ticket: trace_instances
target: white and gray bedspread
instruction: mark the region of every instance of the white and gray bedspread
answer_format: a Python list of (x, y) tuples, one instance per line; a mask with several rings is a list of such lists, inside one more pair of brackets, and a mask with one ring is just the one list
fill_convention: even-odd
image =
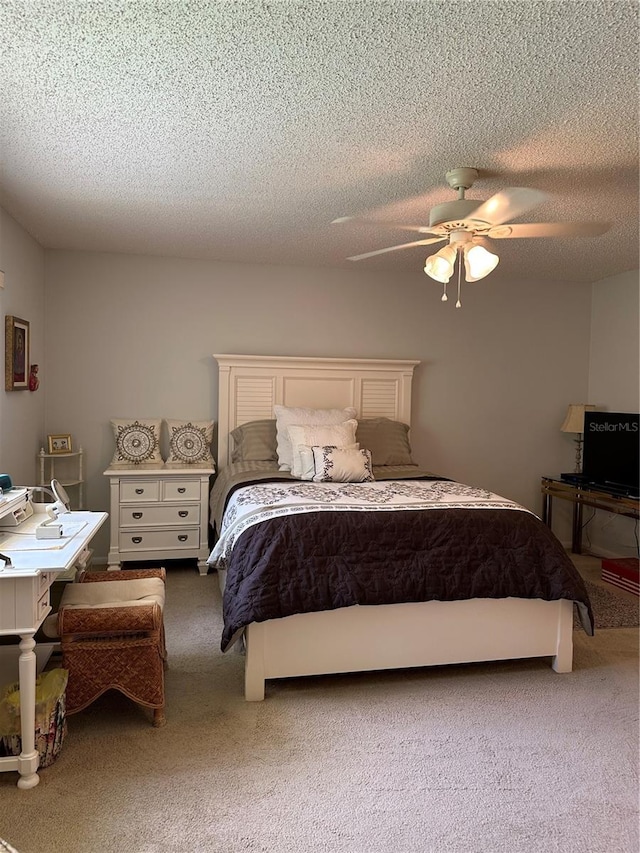
[[(222, 516), (230, 495), (237, 487), (264, 481), (272, 482), (276, 481), (300, 483), (299, 479), (294, 478), (289, 472), (279, 470), (277, 463), (260, 461), (242, 461), (227, 466), (218, 471), (213, 489), (210, 494), (210, 523), (216, 535), (221, 530)], [(376, 481), (430, 478), (438, 478), (437, 474), (421, 469), (417, 464), (397, 465), (373, 466), (373, 473)]]
[(473, 509), (509, 509), (526, 512), (525, 507), (491, 492), (449, 480), (399, 480), (357, 483), (316, 483), (296, 481), (259, 483), (244, 487), (234, 492), (227, 504), (218, 540), (209, 558), (209, 563), (217, 567), (224, 567), (237, 539), (245, 530), (263, 521), (294, 514), (318, 512), (386, 512), (404, 510), (409, 511), (458, 508)]

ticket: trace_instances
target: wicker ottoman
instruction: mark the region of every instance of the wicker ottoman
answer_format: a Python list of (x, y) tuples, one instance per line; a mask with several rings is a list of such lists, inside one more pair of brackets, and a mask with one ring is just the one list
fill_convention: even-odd
[(165, 569), (158, 569), (84, 573), (76, 583), (69, 584), (63, 594), (57, 616), (57, 632), (60, 639), (64, 666), (69, 672), (66, 697), (67, 715), (83, 710), (107, 690), (116, 689), (139, 704), (153, 709), (153, 725), (157, 727), (165, 724), (164, 672), (167, 663), (163, 618), (165, 594)]

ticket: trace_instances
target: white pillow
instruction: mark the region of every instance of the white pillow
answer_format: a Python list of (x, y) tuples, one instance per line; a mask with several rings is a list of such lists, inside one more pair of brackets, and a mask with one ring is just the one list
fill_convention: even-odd
[[(292, 475), (303, 480), (312, 481), (316, 472), (313, 451), (313, 447), (306, 445), (297, 445), (294, 449)], [(346, 449), (359, 450), (359, 444), (355, 443), (351, 445), (347, 445)]]
[(373, 481), (373, 477), (370, 451), (366, 449), (352, 449), (344, 447), (312, 446), (314, 461), (315, 473), (313, 477), (313, 482), (360, 482)]
[[(291, 472), (294, 477), (300, 477), (301, 466), (300, 455), (297, 450), (298, 446), (306, 446), (321, 445), (342, 447), (355, 444), (355, 433), (357, 426), (357, 420), (351, 419), (337, 424), (323, 425), (319, 424), (299, 425), (289, 425), (287, 429), (292, 450)], [(296, 448), (295, 453), (292, 448)]]
[(331, 424), (338, 424), (356, 416), (356, 410), (352, 407), (341, 409), (317, 409), (302, 407), (290, 407), (279, 405), (274, 405), (274, 412), (276, 420), (277, 451), (279, 466), (279, 470), (290, 471), (292, 466), (292, 447), (287, 430), (288, 425)]

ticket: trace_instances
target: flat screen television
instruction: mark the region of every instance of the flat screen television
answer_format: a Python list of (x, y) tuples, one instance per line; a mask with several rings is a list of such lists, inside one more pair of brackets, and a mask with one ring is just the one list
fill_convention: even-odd
[(585, 411), (582, 479), (593, 485), (605, 488), (614, 493), (637, 497), (640, 493), (640, 415), (628, 413), (597, 412)]

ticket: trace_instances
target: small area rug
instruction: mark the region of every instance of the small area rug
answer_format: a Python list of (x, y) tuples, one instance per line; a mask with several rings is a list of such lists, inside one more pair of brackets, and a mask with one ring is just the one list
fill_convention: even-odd
[(639, 623), (640, 608), (639, 601), (629, 598), (625, 595), (617, 594), (614, 588), (610, 591), (604, 587), (585, 579), (586, 585), (594, 613), (596, 629), (615, 628), (625, 628), (638, 627)]

